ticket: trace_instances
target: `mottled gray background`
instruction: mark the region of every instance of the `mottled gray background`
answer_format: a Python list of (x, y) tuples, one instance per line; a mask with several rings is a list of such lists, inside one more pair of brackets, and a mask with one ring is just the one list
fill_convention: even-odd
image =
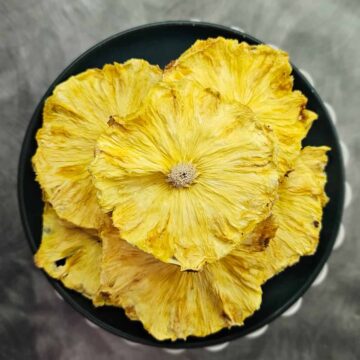
[(243, 1), (148, 0), (144, 1), (65, 0), (0, 0), (0, 220), (1, 228), (0, 251), (0, 359), (24, 359), (159, 359), (171, 357), (161, 350), (147, 347), (131, 348), (116, 337), (102, 330), (89, 327), (83, 318), (58, 298), (43, 275), (34, 268), (21, 226), (17, 207), (16, 190), (17, 162), (22, 139), (34, 107), (51, 82), (69, 62), (91, 46), (112, 34), (137, 25), (160, 20), (197, 18), (226, 25), (238, 26), (262, 40), (275, 44), (289, 51), (294, 63), (310, 72), (323, 99), (334, 105), (338, 116), (338, 131), (350, 150), (351, 162), (346, 175), (353, 188), (354, 201), (345, 214), (346, 238), (344, 246), (334, 253), (329, 262), (329, 276), (324, 284), (309, 291), (304, 298), (303, 308), (293, 317), (280, 319), (271, 324), (266, 336), (252, 340), (245, 339), (234, 342), (220, 354), (210, 354), (202, 350), (192, 350), (178, 356), (179, 359), (330, 359), (360, 359), (360, 243), (358, 237), (360, 230), (359, 212), (360, 142), (359, 78), (360, 72), (360, 4), (359, 0)]

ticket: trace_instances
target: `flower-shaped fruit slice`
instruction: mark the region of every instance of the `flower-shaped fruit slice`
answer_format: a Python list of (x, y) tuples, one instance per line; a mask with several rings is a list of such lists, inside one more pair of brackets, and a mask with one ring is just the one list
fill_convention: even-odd
[(108, 130), (98, 139), (95, 159), (91, 166), (94, 184), (98, 190), (99, 201), (104, 210), (112, 213), (113, 224), (120, 230), (123, 239), (165, 262), (180, 264), (183, 269), (199, 270), (206, 262), (212, 262), (226, 255), (250, 233), (258, 223), (268, 217), (278, 186), (278, 175), (274, 161), (274, 145), (272, 133), (255, 122), (251, 111), (241, 104), (223, 102), (218, 93), (202, 88), (193, 82), (185, 81), (175, 85), (159, 84), (151, 90), (139, 113), (112, 123)]
[[(117, 231), (108, 228), (102, 232), (103, 248), (101, 283), (98, 294), (94, 299), (95, 305), (110, 304), (124, 308), (129, 318), (141, 321), (146, 329), (159, 340), (185, 338), (190, 335), (205, 336), (224, 328), (239, 325), (259, 307), (261, 302), (261, 290), (260, 285), (275, 274), (298, 261), (300, 256), (313, 254), (317, 245), (321, 227), (322, 209), (328, 201), (324, 189), (326, 178), (324, 168), (327, 161), (326, 152), (330, 149), (326, 147), (308, 147), (303, 149), (293, 171), (286, 176), (279, 189), (279, 198), (274, 205), (273, 215), (259, 224), (247, 239), (250, 246), (241, 245), (219, 261), (205, 265), (201, 271), (195, 272), (180, 271), (176, 265), (164, 263), (134, 247), (119, 238)], [(262, 244), (268, 247), (261, 252), (254, 244)], [(273, 226), (277, 222), (277, 231)]]
[(40, 247), (35, 255), (35, 262), (38, 267), (43, 269), (52, 277), (61, 281), (68, 288), (78, 291), (88, 298), (92, 298), (98, 290), (100, 282), (100, 269), (102, 252), (101, 247), (101, 240), (96, 236), (65, 221), (60, 219), (52, 208), (47, 203), (44, 208), (43, 219), (43, 230), (42, 239)]
[(103, 251), (100, 293), (94, 299), (95, 305), (101, 306), (105, 303), (125, 308), (127, 315), (133, 320), (140, 320), (147, 331), (159, 340), (170, 339), (184, 339), (190, 335), (199, 336), (205, 336), (218, 331), (223, 328), (243, 324), (244, 320), (260, 307), (261, 301), (261, 294), (262, 266), (256, 257), (251, 257), (251, 251), (244, 249), (234, 251), (222, 259), (211, 264), (206, 264), (200, 272), (183, 271), (176, 265), (164, 263), (124, 241), (120, 239), (117, 231), (105, 230), (101, 235), (103, 242)]
[(46, 101), (43, 114), (43, 126), (37, 133), (38, 148), (33, 160), (33, 165), (39, 182), (44, 192), (46, 200), (50, 202), (60, 217), (79, 226), (89, 228), (99, 228), (103, 222), (104, 216), (97, 202), (96, 193), (91, 181), (91, 177), (88, 171), (88, 167), (94, 156), (94, 146), (99, 135), (106, 129), (109, 117), (124, 116), (137, 110), (142, 100), (152, 85), (161, 79), (161, 69), (142, 60), (130, 60), (123, 64), (106, 65), (103, 69), (92, 69), (71, 78), (56, 87), (53, 94)]
[(307, 99), (298, 91), (292, 91), (293, 79), (290, 74), (292, 70), (287, 53), (264, 45), (253, 46), (243, 42), (239, 44), (236, 40), (227, 40), (221, 37), (215, 39), (199, 40), (189, 49), (176, 60), (170, 63), (164, 73), (164, 81), (172, 81), (187, 78), (199, 82), (202, 86), (216, 90), (227, 99), (238, 101), (252, 109), (261, 123), (272, 128), (279, 141), (279, 167), (283, 174), (291, 168), (301, 149), (301, 141), (306, 135), (313, 121), (317, 117), (315, 113), (305, 109)]
[(279, 199), (274, 203), (273, 210), (273, 214), (274, 220), (278, 227), (275, 237), (270, 241), (268, 246), (265, 251), (265, 280), (288, 267), (298, 262), (301, 256), (314, 254), (318, 244), (322, 221), (323, 208), (326, 204), (328, 200), (324, 189), (326, 182), (326, 174), (324, 171), (327, 161), (326, 152), (330, 150), (329, 147), (306, 147), (302, 150), (300, 155), (295, 164), (294, 170), (288, 173), (279, 187)]

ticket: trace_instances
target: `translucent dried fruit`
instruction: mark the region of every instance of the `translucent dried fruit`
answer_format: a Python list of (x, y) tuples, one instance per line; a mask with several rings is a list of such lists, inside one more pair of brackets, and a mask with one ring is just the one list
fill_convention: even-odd
[(318, 115), (305, 109), (307, 98), (298, 91), (292, 91), (293, 79), (290, 74), (292, 70), (288, 58), (288, 54), (283, 51), (274, 49), (265, 45), (249, 45), (245, 42), (239, 43), (235, 40), (227, 40), (220, 37), (215, 39), (199, 40), (176, 60), (170, 63), (164, 74), (164, 81), (172, 81), (187, 78), (199, 82), (202, 86), (216, 90), (227, 99), (238, 101), (252, 109), (261, 123), (272, 128), (280, 143), (279, 152), (279, 167), (283, 174), (291, 168), (301, 149), (301, 141), (306, 135), (312, 123)]
[(119, 238), (117, 231), (107, 230), (102, 233), (103, 249), (101, 280), (101, 285), (99, 293), (95, 300), (95, 305), (102, 306), (105, 301), (110, 304), (124, 308), (128, 316), (133, 320), (139, 319), (149, 333), (159, 340), (169, 339), (173, 340), (186, 338), (191, 335), (198, 336), (205, 336), (218, 331), (223, 328), (243, 324), (244, 320), (260, 307), (262, 293), (261, 289), (262, 271), (261, 264), (258, 259), (251, 256), (251, 252), (245, 249), (237, 249), (222, 259), (211, 264), (206, 264), (200, 272), (188, 271), (182, 272), (177, 265), (163, 263), (152, 256), (142, 251)]
[(273, 214), (274, 220), (278, 227), (275, 237), (270, 242), (265, 251), (264, 263), (265, 267), (264, 275), (266, 280), (281, 271), (299, 261), (300, 257), (306, 255), (312, 255), (316, 250), (319, 240), (319, 236), (321, 229), (323, 208), (326, 204), (328, 200), (324, 189), (326, 182), (326, 174), (324, 171), (327, 161), (326, 152), (330, 150), (329, 147), (306, 147), (302, 150), (300, 155), (295, 164), (294, 170), (288, 173), (279, 187), (279, 199), (274, 203), (273, 210)]
[(98, 237), (65, 221), (60, 219), (50, 205), (46, 205), (44, 209), (43, 218), (43, 228), (42, 239), (40, 247), (35, 255), (35, 262), (38, 267), (43, 269), (52, 277), (61, 281), (68, 288), (78, 291), (88, 298), (92, 298), (97, 292), (100, 284), (100, 274), (101, 256), (102, 252), (100, 240)]
[(104, 220), (104, 215), (97, 202), (96, 193), (91, 181), (88, 167), (94, 156), (94, 146), (98, 137), (107, 127), (107, 122), (117, 116), (124, 116), (137, 110), (150, 87), (161, 78), (161, 71), (157, 66), (153, 66), (142, 60), (130, 60), (123, 64), (106, 65), (103, 69), (91, 69), (70, 78), (56, 87), (53, 94), (46, 100), (43, 116), (43, 126), (37, 133), (38, 148), (33, 159), (33, 164), (37, 178), (44, 192), (46, 200), (50, 202), (60, 217), (79, 226), (89, 228), (100, 228)]
[(278, 185), (278, 175), (274, 161), (274, 145), (272, 133), (255, 122), (251, 111), (241, 104), (222, 101), (218, 93), (203, 88), (192, 82), (186, 81), (175, 85), (159, 84), (151, 90), (139, 113), (124, 119), (117, 119), (99, 139), (97, 145), (96, 157), (90, 168), (101, 206), (108, 212), (112, 211), (113, 224), (120, 230), (123, 239), (165, 262), (179, 264), (184, 269), (200, 269), (205, 262), (212, 262), (226, 255), (238, 244), (242, 242), (257, 224), (269, 216)]

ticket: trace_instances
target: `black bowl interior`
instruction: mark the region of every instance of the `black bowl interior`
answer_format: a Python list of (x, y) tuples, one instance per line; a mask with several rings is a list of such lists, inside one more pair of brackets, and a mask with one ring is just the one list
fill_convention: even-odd
[[(131, 341), (138, 342), (149, 345), (173, 348), (208, 346), (227, 341), (243, 336), (263, 326), (273, 320), (293, 304), (309, 287), (320, 271), (330, 254), (336, 237), (341, 219), (344, 195), (344, 173), (341, 152), (337, 135), (322, 101), (316, 92), (294, 66), (295, 89), (301, 90), (309, 99), (308, 108), (315, 111), (319, 116), (303, 145), (329, 145), (332, 149), (327, 169), (328, 179), (326, 191), (331, 199), (324, 211), (323, 226), (319, 248), (314, 256), (302, 258), (298, 264), (288, 269), (265, 284), (263, 288), (264, 295), (261, 309), (246, 321), (244, 326), (221, 331), (205, 338), (190, 337), (185, 341), (158, 341), (146, 332), (140, 322), (130, 321), (121, 309), (110, 307), (95, 308), (90, 301), (73, 291), (67, 289), (59, 282), (49, 278), (51, 283), (67, 302), (71, 304), (74, 308), (96, 324)], [(220, 36), (231, 38), (257, 45), (259, 41), (250, 36), (219, 25), (178, 21), (146, 25), (118, 34), (98, 44), (82, 55), (63, 71), (46, 92), (35, 110), (26, 133), (19, 162), (18, 185), (19, 206), (24, 227), (31, 248), (34, 253), (40, 244), (42, 223), (41, 218), (43, 205), (41, 193), (31, 166), (31, 158), (36, 149), (35, 135), (42, 122), (42, 109), (44, 101), (51, 93), (56, 85), (71, 76), (93, 67), (102, 67), (105, 63), (122, 62), (130, 58), (142, 58), (162, 67), (177, 57), (197, 40)]]

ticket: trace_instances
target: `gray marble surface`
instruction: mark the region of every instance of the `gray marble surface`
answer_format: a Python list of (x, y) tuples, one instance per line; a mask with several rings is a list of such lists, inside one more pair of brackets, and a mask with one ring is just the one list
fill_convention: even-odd
[(272, 323), (265, 336), (251, 340), (245, 339), (236, 341), (220, 354), (211, 354), (199, 349), (178, 355), (178, 359), (323, 359), (336, 359), (354, 360), (360, 358), (360, 243), (359, 198), (360, 162), (359, 95), (360, 61), (360, 0), (307, 0), (299, 1), (175, 0), (118, 1), (92, 0), (0, 0), (0, 224), (1, 228), (0, 255), (0, 359), (159, 359), (171, 358), (161, 350), (147, 347), (133, 348), (125, 344), (118, 338), (104, 331), (90, 327), (83, 318), (58, 298), (44, 276), (33, 266), (30, 252), (25, 240), (18, 213), (16, 194), (17, 163), (22, 139), (32, 111), (49, 84), (70, 61), (92, 45), (110, 35), (133, 26), (159, 20), (197, 18), (227, 25), (238, 26), (262, 40), (278, 45), (289, 52), (294, 63), (311, 73), (321, 96), (335, 107), (338, 119), (337, 126), (340, 136), (349, 148), (351, 159), (346, 175), (353, 189), (353, 201), (345, 214), (346, 239), (344, 245), (332, 255), (329, 264), (329, 275), (324, 284), (306, 293), (301, 310), (292, 318), (282, 318)]

